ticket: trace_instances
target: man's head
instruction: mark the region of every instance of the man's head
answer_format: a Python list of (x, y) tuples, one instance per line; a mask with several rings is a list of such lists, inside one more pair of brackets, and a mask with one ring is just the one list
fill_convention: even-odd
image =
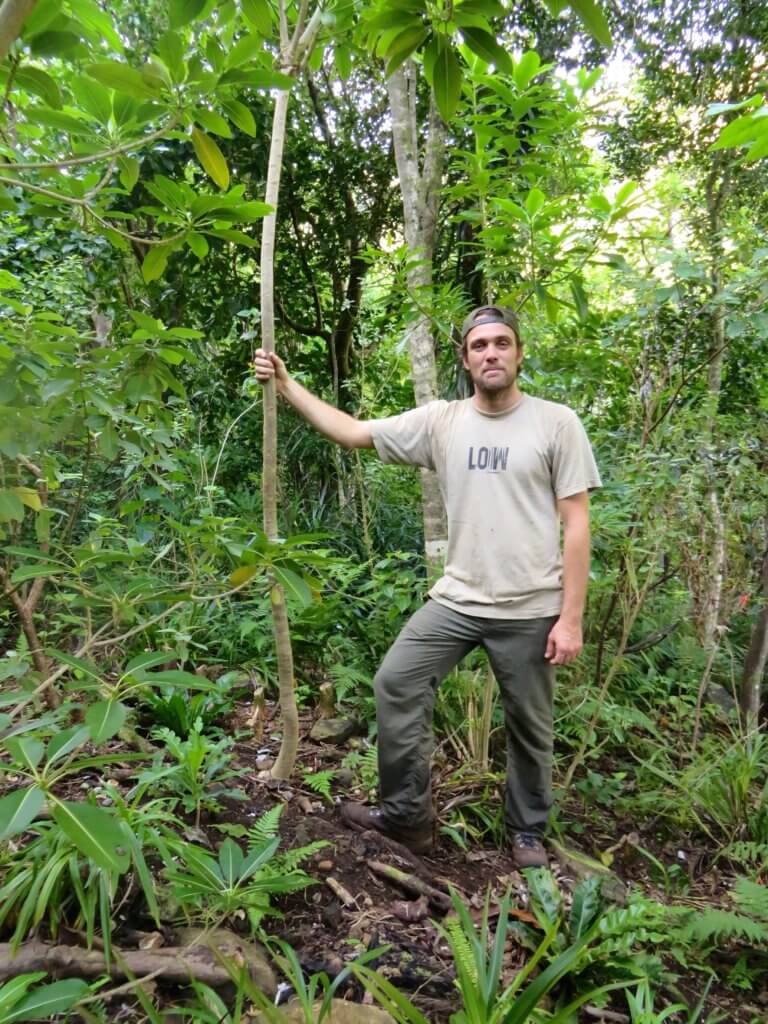
[(461, 330), (462, 348), (462, 355), (466, 354), (467, 336), (474, 328), (483, 324), (493, 323), (506, 325), (513, 333), (518, 349), (522, 348), (518, 318), (514, 310), (506, 306), (487, 305), (475, 308), (467, 316), (463, 322)]
[(507, 307), (497, 306), (484, 306), (474, 310), (465, 318), (462, 328), (462, 361), (473, 382), (477, 396), (496, 405), (509, 399), (516, 400), (519, 396), (517, 377), (523, 356), (517, 317), (514, 311)]

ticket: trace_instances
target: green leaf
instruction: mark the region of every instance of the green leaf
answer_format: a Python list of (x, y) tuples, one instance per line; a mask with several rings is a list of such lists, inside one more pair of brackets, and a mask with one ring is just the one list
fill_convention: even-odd
[(82, 726), (76, 726), (57, 733), (49, 742), (46, 752), (46, 768), (54, 762), (63, 758), (87, 742), (89, 735), (88, 729)]
[(129, 868), (130, 858), (116, 824), (116, 820), (113, 815), (102, 809), (85, 803), (55, 800), (51, 801), (51, 812), (54, 819), (62, 830), (78, 849), (103, 869), (121, 874)]
[(351, 51), (349, 47), (339, 42), (337, 42), (334, 48), (334, 60), (339, 78), (343, 81), (347, 81), (351, 73), (352, 67), (352, 60)]
[(209, 251), (209, 245), (205, 237), (198, 232), (194, 231), (189, 231), (185, 237), (185, 241), (196, 256), (200, 261), (204, 260)]
[(255, 119), (250, 109), (242, 102), (235, 100), (222, 100), (222, 106), (230, 120), (234, 124), (242, 131), (251, 137), (255, 137), (256, 133), (256, 124)]
[(18, 790), (0, 799), (0, 842), (4, 842), (12, 836), (24, 832), (29, 825), (37, 816), (43, 808), (46, 800), (45, 793), (34, 785), (27, 788)]
[(132, 97), (136, 96), (153, 99), (157, 98), (159, 91), (154, 84), (148, 83), (138, 70), (116, 61), (105, 61), (85, 66), (85, 71), (87, 75), (104, 85)]
[(479, 28), (469, 27), (462, 27), (461, 31), (467, 45), (475, 54), (487, 63), (495, 65), (497, 69), (506, 74), (513, 74), (513, 61), (508, 53), (497, 41), (493, 36)]
[(145, 257), (142, 263), (142, 273), (144, 280), (148, 283), (161, 277), (165, 270), (171, 251), (170, 247), (162, 245), (155, 245), (150, 248)]
[(280, 566), (272, 566), (271, 570), (277, 582), (281, 584), (286, 594), (299, 601), (303, 607), (307, 607), (311, 605), (313, 601), (313, 595), (310, 588), (303, 578), (291, 570)]
[(231, 573), (229, 577), (229, 582), (231, 586), (238, 587), (248, 582), (256, 576), (261, 571), (262, 567), (258, 565), (245, 565), (238, 568)]
[(261, 69), (236, 68), (228, 70), (221, 75), (219, 80), (220, 84), (235, 84), (262, 89), (290, 89), (297, 83), (295, 78), (280, 72)]
[(24, 504), (17, 494), (10, 490), (0, 490), (0, 523), (13, 521), (22, 522), (24, 517)]
[(570, 6), (589, 33), (600, 43), (606, 47), (612, 47), (612, 38), (607, 20), (601, 8), (592, 0), (570, 0)]
[(13, 1024), (24, 1021), (51, 1020), (55, 1015), (63, 1013), (90, 994), (90, 987), (84, 980), (77, 978), (70, 978), (42, 986), (34, 990), (10, 1010), (3, 1014), (3, 1024)]
[(38, 740), (28, 737), (10, 737), (5, 742), (5, 746), (16, 764), (32, 771), (38, 766), (45, 752), (44, 744)]
[(143, 684), (153, 685), (162, 684), (171, 684), (191, 689), (209, 692), (217, 689), (216, 685), (203, 676), (199, 676), (182, 670), (167, 670), (160, 672), (149, 672), (135, 673), (136, 679)]
[(218, 859), (223, 880), (229, 888), (233, 888), (239, 880), (244, 860), (244, 855), (238, 844), (228, 837), (220, 847)]
[(170, 0), (169, 9), (169, 21), (171, 29), (177, 29), (191, 22), (197, 18), (202, 11), (206, 4), (206, 0)]
[(225, 159), (218, 145), (207, 135), (196, 127), (192, 128), (192, 143), (199, 161), (208, 175), (223, 191), (229, 187), (229, 170)]
[(221, 115), (216, 112), (208, 110), (204, 108), (197, 108), (194, 113), (194, 117), (197, 123), (207, 130), (222, 137), (228, 138), (232, 138), (232, 133), (228, 123)]
[(157, 53), (167, 67), (175, 84), (183, 82), (186, 75), (186, 68), (184, 60), (184, 46), (180, 35), (168, 29), (160, 38), (157, 45)]
[(461, 93), (463, 75), (459, 61), (451, 46), (443, 45), (442, 50), (438, 53), (433, 69), (433, 86), (436, 102), (442, 118), (447, 122), (451, 119), (457, 108)]
[(88, 709), (85, 715), (85, 722), (89, 729), (93, 743), (99, 745), (118, 733), (125, 721), (128, 713), (128, 707), (117, 700), (105, 700), (92, 705)]
[(246, 20), (263, 36), (267, 38), (271, 37), (273, 24), (271, 8), (267, 0), (241, 0), (241, 6), (242, 12)]
[(417, 50), (430, 34), (429, 28), (420, 22), (413, 26), (410, 26), (396, 33), (394, 37), (385, 48), (383, 54), (388, 60), (385, 72), (387, 78), (391, 76), (396, 69)]
[(105, 87), (91, 77), (84, 75), (74, 77), (71, 83), (71, 89), (79, 107), (85, 110), (104, 126), (108, 125), (112, 115), (112, 104), (110, 94)]
[(257, 240), (236, 229), (206, 229), (206, 234), (249, 247), (255, 247), (260, 244)]
[(541, 61), (539, 55), (534, 51), (527, 51), (516, 64), (513, 73), (514, 79), (516, 84), (520, 90), (526, 89), (530, 82), (537, 74), (541, 65)]
[(248, 35), (240, 38), (228, 54), (226, 64), (228, 68), (236, 68), (253, 60), (263, 51), (264, 42), (260, 35)]
[(36, 35), (29, 40), (30, 51), (39, 56), (62, 57), (74, 57), (77, 51), (82, 51), (80, 35), (71, 31), (49, 30)]
[(132, 191), (138, 181), (140, 170), (140, 161), (135, 157), (121, 155), (118, 157), (119, 175), (120, 181), (123, 186), (128, 192)]
[(51, 76), (41, 69), (31, 65), (23, 65), (17, 69), (14, 81), (24, 89), (39, 97), (49, 106), (56, 109), (60, 108), (62, 104), (61, 94), (58, 84)]
[(545, 204), (546, 198), (541, 190), (537, 188), (533, 188), (529, 192), (525, 200), (525, 207), (531, 218), (534, 218)]
[(25, 506), (30, 508), (34, 511), (39, 512), (42, 508), (42, 503), (38, 491), (33, 488), (22, 486), (15, 486), (10, 489), (22, 502)]

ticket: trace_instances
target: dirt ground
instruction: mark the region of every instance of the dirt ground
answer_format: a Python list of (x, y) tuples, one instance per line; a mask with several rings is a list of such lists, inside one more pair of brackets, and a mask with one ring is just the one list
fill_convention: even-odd
[[(527, 912), (527, 885), (506, 850), (474, 844), (465, 852), (448, 836), (439, 832), (433, 854), (421, 857), (375, 832), (356, 833), (344, 826), (338, 810), (342, 799), (365, 797), (360, 791), (334, 788), (332, 802), (297, 784), (277, 786), (265, 777), (270, 755), (278, 746), (267, 737), (258, 749), (238, 742), (236, 750), (244, 770), (241, 782), (253, 802), (233, 808), (229, 820), (249, 824), (278, 800), (286, 804), (280, 821), (283, 850), (321, 840), (330, 844), (304, 867), (318, 882), (307, 890), (276, 901), (284, 917), (269, 923), (268, 930), (291, 943), (307, 973), (322, 970), (335, 977), (346, 961), (363, 951), (387, 945), (388, 949), (375, 963), (376, 969), (403, 990), (433, 1024), (446, 1024), (459, 1006), (450, 951), (434, 922), (445, 918), (439, 902), (423, 897), (382, 875), (382, 865), (390, 865), (446, 894), (455, 888), (479, 924), (486, 895), (490, 889), (492, 908), (508, 889), (513, 897), (512, 917), (534, 927), (535, 919)], [(603, 821), (578, 822), (579, 806), (572, 808), (576, 835), (568, 838), (565, 855), (552, 853), (550, 865), (567, 905), (584, 869), (568, 856), (567, 849), (594, 857), (610, 847), (616, 855), (604, 887), (617, 902), (623, 902), (631, 885), (662, 903), (671, 900), (652, 879), (648, 860), (636, 854), (637, 845), (654, 852), (656, 858), (684, 865), (690, 880), (685, 898), (675, 900), (693, 908), (723, 905), (731, 878), (711, 864), (711, 854), (688, 839), (683, 843), (660, 843), (658, 834), (639, 834), (635, 825), (605, 816)], [(735, 991), (713, 984), (701, 1019), (739, 1024), (768, 1020), (768, 985), (760, 991)], [(694, 1007), (706, 984), (706, 977), (672, 962), (664, 965), (677, 977), (675, 989), (656, 1001), (656, 1011), (682, 998)], [(347, 749), (304, 739), (298, 759), (304, 771), (318, 771), (338, 766)], [(622, 993), (617, 994), (604, 1018), (595, 1007), (584, 1006), (579, 1020), (621, 1022), (630, 1020)], [(504, 979), (509, 982), (532, 955), (512, 934), (504, 959)], [(344, 997), (360, 1001), (366, 994), (350, 982)], [(302, 736), (307, 738), (312, 721), (302, 723)]]

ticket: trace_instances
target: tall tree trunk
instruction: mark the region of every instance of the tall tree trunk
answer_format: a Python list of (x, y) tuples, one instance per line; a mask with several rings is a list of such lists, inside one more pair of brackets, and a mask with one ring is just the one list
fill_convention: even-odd
[[(275, 101), (265, 200), (274, 209), (263, 221), (260, 267), (262, 348), (269, 353), (275, 350), (274, 309), (274, 256), (277, 210), (289, 98), (288, 90), (280, 90)], [(292, 651), (285, 595), (282, 585), (273, 576), (270, 580), (270, 596), (278, 669), (278, 681), (283, 733), (281, 747), (271, 773), (274, 778), (282, 780), (289, 778), (294, 768), (298, 743), (298, 712), (296, 706)], [(272, 542), (278, 537), (277, 510), (277, 413), (274, 380), (265, 385), (263, 421), (263, 465), (262, 482), (264, 531)], [(280, 4), (281, 70), (287, 73), (298, 72), (310, 52), (320, 26), (320, 10), (316, 10), (305, 28), (306, 4), (302, 5), (290, 40), (284, 1)]]
[(762, 680), (768, 658), (768, 547), (762, 561), (761, 584), (761, 597), (762, 603), (752, 632), (751, 639), (742, 674), (739, 701), (741, 714), (745, 724), (753, 726), (757, 724), (760, 709)]
[[(407, 278), (408, 287), (419, 306), (429, 298), (432, 285), (433, 260), (438, 207), (445, 150), (445, 127), (431, 96), (428, 131), (420, 153), (416, 108), (417, 70), (413, 61), (408, 60), (389, 77), (388, 84), (395, 156), (403, 200), (405, 238), (411, 260)], [(421, 474), (425, 553), (429, 578), (441, 574), (447, 545), (447, 524), (443, 501), (434, 472), (422, 470)], [(435, 343), (429, 314), (421, 313), (410, 331), (408, 339), (416, 403), (422, 405), (437, 398), (437, 375), (435, 357)]]

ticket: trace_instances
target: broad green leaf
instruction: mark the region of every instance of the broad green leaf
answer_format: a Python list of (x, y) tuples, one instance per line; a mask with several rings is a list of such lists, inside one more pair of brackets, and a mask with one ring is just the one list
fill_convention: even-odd
[(334, 46), (334, 60), (339, 77), (342, 81), (346, 81), (350, 76), (352, 68), (352, 62), (351, 51), (349, 47), (339, 42)]
[(218, 859), (221, 872), (224, 882), (229, 888), (233, 888), (239, 880), (244, 860), (244, 855), (238, 844), (228, 836), (220, 848)]
[(100, 683), (102, 682), (102, 677), (95, 665), (86, 660), (56, 649), (52, 649), (46, 652), (51, 656), (65, 664), (71, 668), (82, 673)]
[(234, 587), (238, 587), (248, 582), (253, 578), (261, 571), (262, 567), (257, 565), (245, 565), (238, 568), (231, 573), (229, 577), (229, 583)]
[(227, 68), (236, 68), (253, 60), (263, 51), (264, 46), (264, 42), (260, 35), (248, 35), (241, 38), (237, 42), (227, 55), (226, 64)]
[(206, 678), (183, 670), (168, 670), (159, 672), (149, 672), (135, 673), (136, 680), (144, 684), (154, 685), (161, 684), (171, 684), (197, 690), (206, 691), (216, 690), (216, 685)]
[(462, 81), (463, 76), (460, 63), (451, 46), (445, 45), (438, 54), (433, 67), (433, 86), (436, 102), (442, 117), (447, 123), (456, 111), (461, 93)]
[(206, 234), (249, 247), (255, 247), (259, 245), (258, 240), (247, 235), (243, 232), (235, 229), (206, 229)]
[(185, 237), (186, 242), (200, 261), (204, 260), (209, 251), (209, 245), (205, 237), (198, 232), (194, 231), (189, 231)]
[(37, 512), (42, 509), (42, 503), (38, 491), (32, 488), (23, 486), (15, 486), (10, 489), (22, 502), (26, 506)]
[(462, 27), (461, 31), (467, 45), (474, 53), (487, 63), (495, 65), (497, 69), (506, 74), (513, 74), (513, 63), (509, 54), (497, 41), (491, 34), (478, 28), (470, 27)]
[(119, 437), (116, 429), (112, 421), (107, 421), (100, 433), (98, 439), (98, 446), (101, 453), (106, 458), (110, 460), (115, 457), (119, 449)]
[(183, 83), (186, 73), (184, 58), (184, 45), (179, 34), (170, 30), (164, 33), (160, 38), (157, 45), (157, 53), (167, 67), (175, 83)]
[(48, 30), (32, 37), (29, 41), (30, 51), (38, 56), (61, 57), (74, 57), (87, 52), (81, 44), (80, 35), (75, 32), (63, 30)]
[(144, 280), (148, 283), (161, 277), (166, 268), (171, 251), (170, 247), (163, 245), (155, 245), (150, 248), (145, 257), (142, 263), (142, 273)]
[(103, 125), (108, 125), (112, 114), (112, 107), (111, 96), (107, 89), (92, 77), (85, 75), (78, 75), (71, 81), (71, 89), (79, 107), (90, 113), (93, 117)]
[(219, 77), (220, 84), (236, 84), (265, 89), (290, 89), (297, 83), (295, 78), (277, 71), (266, 70), (258, 68), (251, 69), (243, 68), (235, 68), (225, 72)]
[(22, 282), (7, 270), (0, 269), (0, 290), (11, 290), (20, 289), (22, 286)]
[(16, 976), (5, 983), (0, 988), (0, 1020), (4, 1019), (4, 1012), (15, 1005), (25, 994), (30, 987), (47, 976), (47, 971), (41, 971)]
[(85, 721), (90, 731), (91, 739), (97, 746), (118, 733), (126, 720), (128, 709), (124, 704), (115, 700), (104, 700), (89, 707), (85, 716)]
[(24, 21), (23, 38), (29, 38), (45, 30), (61, 15), (61, 0), (38, 0)]
[(612, 38), (607, 20), (601, 8), (592, 0), (570, 0), (570, 6), (589, 33), (600, 43), (606, 47), (612, 47)]
[(64, 758), (75, 750), (82, 746), (89, 740), (89, 730), (83, 726), (76, 726), (58, 733), (49, 741), (46, 753), (46, 768), (56, 761)]
[(309, 586), (303, 578), (291, 570), (280, 566), (273, 566), (271, 570), (277, 582), (281, 584), (286, 594), (299, 601), (303, 607), (307, 607), (313, 603), (313, 595)]
[(165, 663), (172, 659), (176, 656), (174, 651), (149, 651), (141, 654), (131, 659), (125, 667), (123, 677), (137, 671), (149, 669)]
[(225, 138), (232, 138), (232, 132), (226, 119), (216, 112), (208, 110), (204, 108), (196, 108), (194, 115), (196, 122), (206, 130)]
[(169, 21), (171, 29), (176, 29), (182, 27), (197, 18), (202, 11), (206, 4), (206, 0), (170, 0), (168, 9), (169, 13)]
[(385, 71), (386, 77), (391, 76), (396, 69), (417, 50), (428, 37), (430, 30), (420, 22), (415, 25), (397, 32), (384, 49), (383, 54), (387, 59), (387, 65)]
[(96, 0), (77, 0), (73, 13), (83, 26), (91, 30), (93, 41), (100, 41), (102, 37), (109, 43), (112, 49), (119, 53), (124, 53), (124, 45), (108, 14), (101, 10)]
[(245, 18), (260, 34), (266, 38), (271, 36), (273, 23), (271, 9), (267, 0), (241, 0), (241, 6), (242, 12)]
[(569, 0), (543, 0), (545, 6), (553, 17), (558, 17), (560, 13), (567, 8), (569, 4)]
[(102, 84), (117, 91), (132, 97), (156, 98), (159, 91), (154, 85), (150, 85), (138, 70), (116, 61), (105, 61), (86, 65), (85, 70), (86, 74)]
[(41, 69), (31, 65), (21, 65), (16, 72), (14, 82), (26, 90), (41, 98), (49, 107), (56, 109), (60, 108), (62, 104), (61, 92), (57, 83), (50, 75)]
[(51, 800), (51, 812), (54, 819), (62, 830), (78, 849), (104, 870), (124, 873), (128, 868), (131, 861), (113, 815), (102, 809), (85, 803), (55, 800)]
[(513, 76), (516, 84), (520, 90), (526, 89), (530, 82), (537, 74), (541, 65), (541, 61), (539, 55), (534, 51), (527, 51), (516, 64), (514, 69)]
[(45, 747), (43, 743), (31, 737), (11, 737), (6, 739), (4, 745), (17, 765), (32, 771), (38, 766), (45, 752)]
[(622, 206), (638, 188), (638, 183), (634, 181), (628, 181), (617, 192), (614, 203), (615, 206)]
[(39, 987), (30, 993), (10, 1010), (3, 1014), (3, 1024), (13, 1024), (25, 1021), (51, 1020), (54, 1016), (66, 1012), (79, 1001), (91, 994), (90, 986), (84, 980), (77, 978), (70, 978)]
[(22, 522), (24, 517), (24, 505), (20, 497), (11, 490), (0, 490), (0, 523), (13, 521)]
[(256, 133), (256, 124), (255, 119), (250, 109), (242, 102), (235, 100), (222, 100), (222, 106), (230, 120), (242, 131), (251, 137), (255, 137)]
[(525, 200), (525, 208), (532, 219), (541, 209), (544, 206), (546, 199), (542, 191), (537, 188), (533, 188), (529, 192)]
[(27, 788), (18, 790), (0, 799), (0, 842), (4, 842), (12, 836), (23, 832), (36, 817), (44, 807), (46, 798), (44, 792), (35, 785)]
[(192, 143), (199, 161), (208, 175), (223, 191), (229, 187), (229, 170), (225, 159), (216, 142), (196, 127), (192, 128)]

